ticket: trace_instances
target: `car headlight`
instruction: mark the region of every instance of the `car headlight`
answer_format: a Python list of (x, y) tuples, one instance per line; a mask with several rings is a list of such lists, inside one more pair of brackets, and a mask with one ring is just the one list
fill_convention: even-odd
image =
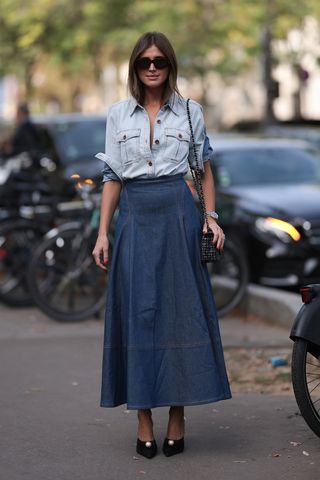
[(300, 240), (301, 236), (299, 232), (293, 225), (288, 222), (276, 218), (270, 217), (263, 218), (259, 217), (261, 218), (256, 219), (255, 224), (257, 229), (262, 232), (267, 233), (274, 235), (284, 242), (287, 243), (293, 240), (296, 241)]

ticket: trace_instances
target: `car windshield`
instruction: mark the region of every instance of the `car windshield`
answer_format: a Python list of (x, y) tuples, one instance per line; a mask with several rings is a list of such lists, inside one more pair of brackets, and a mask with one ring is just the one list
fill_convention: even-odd
[(237, 150), (230, 150), (220, 151), (215, 155), (216, 175), (219, 185), (224, 186), (257, 185), (276, 184), (309, 183), (320, 183), (320, 155), (317, 151), (292, 148), (263, 148), (240, 148)]
[(56, 138), (57, 148), (59, 155), (64, 163), (67, 163), (82, 159), (93, 157), (98, 151), (104, 151), (105, 145), (105, 120), (88, 119), (79, 121), (65, 122), (58, 123), (54, 125), (54, 134)]

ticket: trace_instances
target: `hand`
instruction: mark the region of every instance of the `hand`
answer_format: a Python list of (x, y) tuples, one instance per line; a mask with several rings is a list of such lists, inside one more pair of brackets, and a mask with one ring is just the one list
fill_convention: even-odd
[(107, 236), (108, 235), (99, 235), (96, 242), (95, 246), (92, 252), (95, 262), (97, 266), (107, 272), (108, 256), (109, 242)]
[[(216, 220), (211, 217), (208, 217), (208, 221), (209, 227), (212, 231), (214, 235), (213, 242), (218, 250), (222, 251), (223, 249), (224, 244), (225, 240), (225, 236), (223, 231), (219, 225), (217, 224)], [(207, 234), (207, 226), (205, 221), (203, 228), (203, 232)]]

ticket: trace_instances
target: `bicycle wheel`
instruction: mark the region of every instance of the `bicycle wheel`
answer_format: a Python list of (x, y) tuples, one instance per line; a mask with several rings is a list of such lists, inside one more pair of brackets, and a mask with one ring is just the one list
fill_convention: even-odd
[(104, 306), (107, 281), (107, 274), (96, 266), (91, 253), (97, 237), (96, 229), (88, 236), (84, 233), (83, 224), (75, 226), (65, 227), (45, 239), (34, 252), (29, 266), (28, 277), (28, 284), (36, 305), (51, 318), (64, 322), (72, 322), (84, 320), (95, 314)]
[(248, 265), (245, 255), (241, 246), (231, 241), (226, 241), (223, 252), (220, 260), (208, 264), (208, 269), (210, 276), (212, 288), (219, 317), (224, 316), (237, 306), (245, 294), (249, 276)]
[(0, 225), (0, 300), (9, 305), (17, 307), (29, 306), (34, 304), (33, 298), (29, 291), (26, 277), (26, 273), (31, 251), (40, 240), (44, 233), (43, 229), (34, 222), (22, 219), (17, 219), (10, 221), (6, 221)]
[(320, 351), (320, 347), (313, 344), (303, 339), (298, 338), (294, 343), (292, 357), (292, 380), (295, 397), (302, 416), (308, 425), (315, 434), (320, 437)]

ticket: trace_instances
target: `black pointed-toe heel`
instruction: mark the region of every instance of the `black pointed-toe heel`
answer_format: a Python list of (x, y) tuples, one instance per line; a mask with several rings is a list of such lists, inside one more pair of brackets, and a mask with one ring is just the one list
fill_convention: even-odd
[(155, 439), (151, 441), (142, 441), (138, 438), (137, 437), (136, 452), (141, 455), (142, 455), (147, 458), (151, 459), (152, 458), (156, 455), (157, 451), (157, 446), (156, 441)]
[(162, 449), (164, 454), (168, 457), (180, 453), (182, 453), (184, 449), (184, 437), (181, 437), (183, 438), (177, 440), (173, 440), (169, 439), (166, 437), (163, 444), (163, 448)]

